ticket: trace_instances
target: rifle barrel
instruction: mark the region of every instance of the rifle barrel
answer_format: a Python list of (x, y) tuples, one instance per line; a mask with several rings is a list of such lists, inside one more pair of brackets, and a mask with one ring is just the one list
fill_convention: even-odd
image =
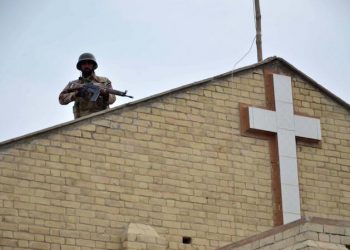
[(117, 90), (113, 89), (106, 89), (110, 94), (119, 95), (117, 96), (122, 96), (126, 97), (133, 98), (133, 96), (126, 95), (127, 91), (122, 92), (122, 91)]
[[(108, 88), (101, 88), (99, 89), (103, 89), (105, 90), (109, 93), (114, 95), (123, 96), (131, 98), (133, 98), (133, 96), (126, 95), (127, 91), (122, 92), (122, 91), (117, 90)], [(78, 91), (85, 86), (77, 86), (79, 87), (70, 88), (63, 91), (61, 92), (64, 93), (69, 93), (73, 92)], [(96, 86), (95, 84), (94, 86)]]

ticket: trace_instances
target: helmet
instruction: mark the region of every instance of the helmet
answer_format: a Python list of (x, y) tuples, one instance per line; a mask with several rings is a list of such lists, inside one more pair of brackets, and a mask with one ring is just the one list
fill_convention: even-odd
[(81, 63), (84, 61), (89, 61), (93, 62), (94, 66), (94, 71), (98, 66), (98, 65), (95, 58), (93, 54), (89, 53), (84, 53), (80, 55), (78, 61), (76, 65), (76, 68), (79, 70), (81, 70)]

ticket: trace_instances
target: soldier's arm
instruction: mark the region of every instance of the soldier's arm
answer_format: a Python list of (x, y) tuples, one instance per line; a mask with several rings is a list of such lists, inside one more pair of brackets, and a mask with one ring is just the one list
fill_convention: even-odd
[(66, 91), (74, 86), (73, 82), (69, 82), (67, 86), (63, 89), (59, 96), (59, 102), (61, 105), (65, 105), (71, 103), (69, 102), (75, 101), (76, 95), (76, 91), (72, 92), (68, 92), (68, 94)]
[[(116, 96), (112, 94), (108, 94), (108, 104), (113, 104), (116, 100)], [(106, 88), (113, 89), (111, 81), (107, 78), (107, 81), (105, 85), (106, 85)]]

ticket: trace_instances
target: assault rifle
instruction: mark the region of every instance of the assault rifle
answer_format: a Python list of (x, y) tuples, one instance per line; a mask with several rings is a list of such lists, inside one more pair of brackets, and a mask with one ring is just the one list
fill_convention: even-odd
[(127, 95), (127, 90), (126, 90), (123, 92), (118, 90), (107, 88), (102, 88), (98, 86), (90, 84), (83, 84), (83, 85), (65, 90), (61, 93), (69, 93), (73, 92), (78, 91), (78, 96), (83, 97), (87, 96), (88, 94), (89, 96), (91, 95), (90, 101), (95, 102), (100, 94), (102, 90), (110, 94), (126, 97), (133, 98), (133, 96), (131, 96)]

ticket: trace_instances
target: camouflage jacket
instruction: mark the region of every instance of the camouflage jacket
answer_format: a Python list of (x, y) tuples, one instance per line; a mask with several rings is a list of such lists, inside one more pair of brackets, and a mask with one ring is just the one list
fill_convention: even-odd
[(77, 91), (68, 93), (65, 93), (65, 91), (71, 88), (75, 88), (80, 86), (83, 84), (91, 84), (96, 85), (102, 88), (112, 88), (111, 82), (108, 78), (104, 77), (97, 76), (94, 74), (87, 78), (80, 77), (79, 79), (69, 82), (67, 86), (63, 89), (59, 96), (59, 104), (65, 105), (73, 101), (75, 101), (73, 108), (74, 117), (75, 119), (80, 117), (109, 108), (109, 105), (115, 102), (116, 98), (115, 95), (109, 94), (107, 99), (102, 96), (99, 96), (96, 102), (89, 101), (81, 97), (76, 97)]

